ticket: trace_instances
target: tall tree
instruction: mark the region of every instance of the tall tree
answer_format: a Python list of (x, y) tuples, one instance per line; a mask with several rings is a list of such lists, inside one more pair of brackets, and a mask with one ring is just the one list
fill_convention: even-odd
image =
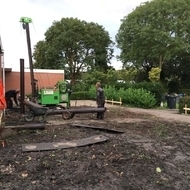
[(190, 0), (177, 0), (173, 1), (167, 0), (153, 0), (142, 4), (138, 7), (131, 13), (122, 19), (122, 23), (116, 36), (117, 46), (121, 49), (121, 53), (119, 59), (123, 62), (124, 66), (130, 62), (131, 62), (138, 67), (146, 67), (150, 70), (152, 66), (162, 68), (162, 65), (173, 57), (179, 52), (190, 52), (190, 11)]
[(46, 31), (45, 36), (45, 40), (37, 43), (35, 47), (33, 56), (35, 61), (35, 68), (64, 69), (67, 74), (68, 74), (72, 84), (74, 84), (80, 73), (93, 68), (98, 68), (104, 70), (108, 69), (110, 61), (113, 56), (113, 43), (110, 38), (109, 33), (101, 25), (92, 22), (88, 23), (86, 21), (82, 21), (76, 18), (63, 18), (59, 21), (54, 21), (51, 27)]
[(161, 74), (161, 78), (162, 82), (168, 85), (170, 83), (174, 83), (181, 88), (190, 88), (190, 83), (189, 85), (190, 78), (190, 74), (189, 76), (190, 70), (190, 53), (185, 53), (177, 55), (175, 58), (174, 58), (166, 62), (163, 66)]

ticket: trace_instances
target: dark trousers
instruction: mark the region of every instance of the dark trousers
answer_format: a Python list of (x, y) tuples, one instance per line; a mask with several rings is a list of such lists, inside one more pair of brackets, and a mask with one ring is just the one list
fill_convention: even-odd
[(9, 110), (13, 109), (13, 102), (10, 98), (6, 98), (7, 109), (11, 109)]
[[(104, 112), (97, 112), (97, 119), (103, 119), (104, 117)], [(104, 108), (104, 104), (105, 105), (103, 102), (102, 104), (98, 104), (98, 106), (96, 107), (100, 108)]]

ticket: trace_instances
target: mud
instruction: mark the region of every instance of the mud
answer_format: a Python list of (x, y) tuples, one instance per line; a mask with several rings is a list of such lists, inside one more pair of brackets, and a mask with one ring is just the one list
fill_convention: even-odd
[[(77, 115), (71, 120), (62, 120), (61, 116), (52, 116), (47, 118), (48, 126), (43, 130), (11, 130), (11, 135), (4, 137), (4, 147), (0, 144), (0, 189), (11, 190), (23, 189), (32, 190), (46, 190), (50, 189), (57, 190), (125, 190), (138, 190), (142, 189), (149, 190), (186, 190), (190, 189), (190, 128), (187, 123), (172, 121), (167, 121), (145, 113), (135, 113), (119, 107), (116, 108), (112, 107), (106, 112), (104, 120), (95, 120), (95, 115), (91, 114)], [(53, 151), (29, 152), (22, 153), (21, 145), (26, 143), (57, 142), (78, 139), (101, 134), (110, 138), (108, 142), (83, 147), (67, 149), (61, 149)], [(75, 127), (70, 125), (75, 123), (104, 127), (125, 131), (124, 134), (117, 134), (91, 129)], [(12, 118), (5, 119), (6, 125), (16, 125), (21, 124), (19, 117), (12, 114)]]

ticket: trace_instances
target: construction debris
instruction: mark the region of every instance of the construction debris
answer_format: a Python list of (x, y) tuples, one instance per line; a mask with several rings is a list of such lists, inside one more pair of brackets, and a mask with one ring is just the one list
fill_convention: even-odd
[(114, 133), (124, 133), (124, 131), (120, 131), (120, 130), (113, 129), (102, 127), (92, 126), (80, 124), (71, 124), (71, 126), (78, 127), (88, 128), (104, 131)]
[(22, 147), (22, 151), (25, 152), (42, 151), (49, 150), (62, 149), (66, 149), (76, 147), (86, 146), (98, 143), (104, 142), (109, 140), (108, 137), (101, 135), (95, 135), (97, 136), (93, 136), (81, 139), (71, 141), (61, 142), (43, 143), (39, 143), (23, 144)]

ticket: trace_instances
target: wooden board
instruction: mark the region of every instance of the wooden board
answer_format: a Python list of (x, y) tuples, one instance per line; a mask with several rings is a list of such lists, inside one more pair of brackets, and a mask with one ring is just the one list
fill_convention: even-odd
[(71, 126), (80, 127), (89, 128), (99, 130), (110, 132), (115, 133), (124, 133), (126, 132), (114, 129), (111, 129), (102, 127), (92, 126), (80, 124), (71, 124)]
[(102, 135), (95, 135), (97, 136), (93, 136), (81, 139), (70, 141), (65, 142), (61, 142), (43, 143), (39, 143), (23, 144), (22, 147), (22, 151), (24, 152), (41, 151), (49, 150), (62, 149), (66, 149), (70, 148), (77, 147), (85, 146), (94, 144), (107, 141), (108, 139), (109, 138)]

